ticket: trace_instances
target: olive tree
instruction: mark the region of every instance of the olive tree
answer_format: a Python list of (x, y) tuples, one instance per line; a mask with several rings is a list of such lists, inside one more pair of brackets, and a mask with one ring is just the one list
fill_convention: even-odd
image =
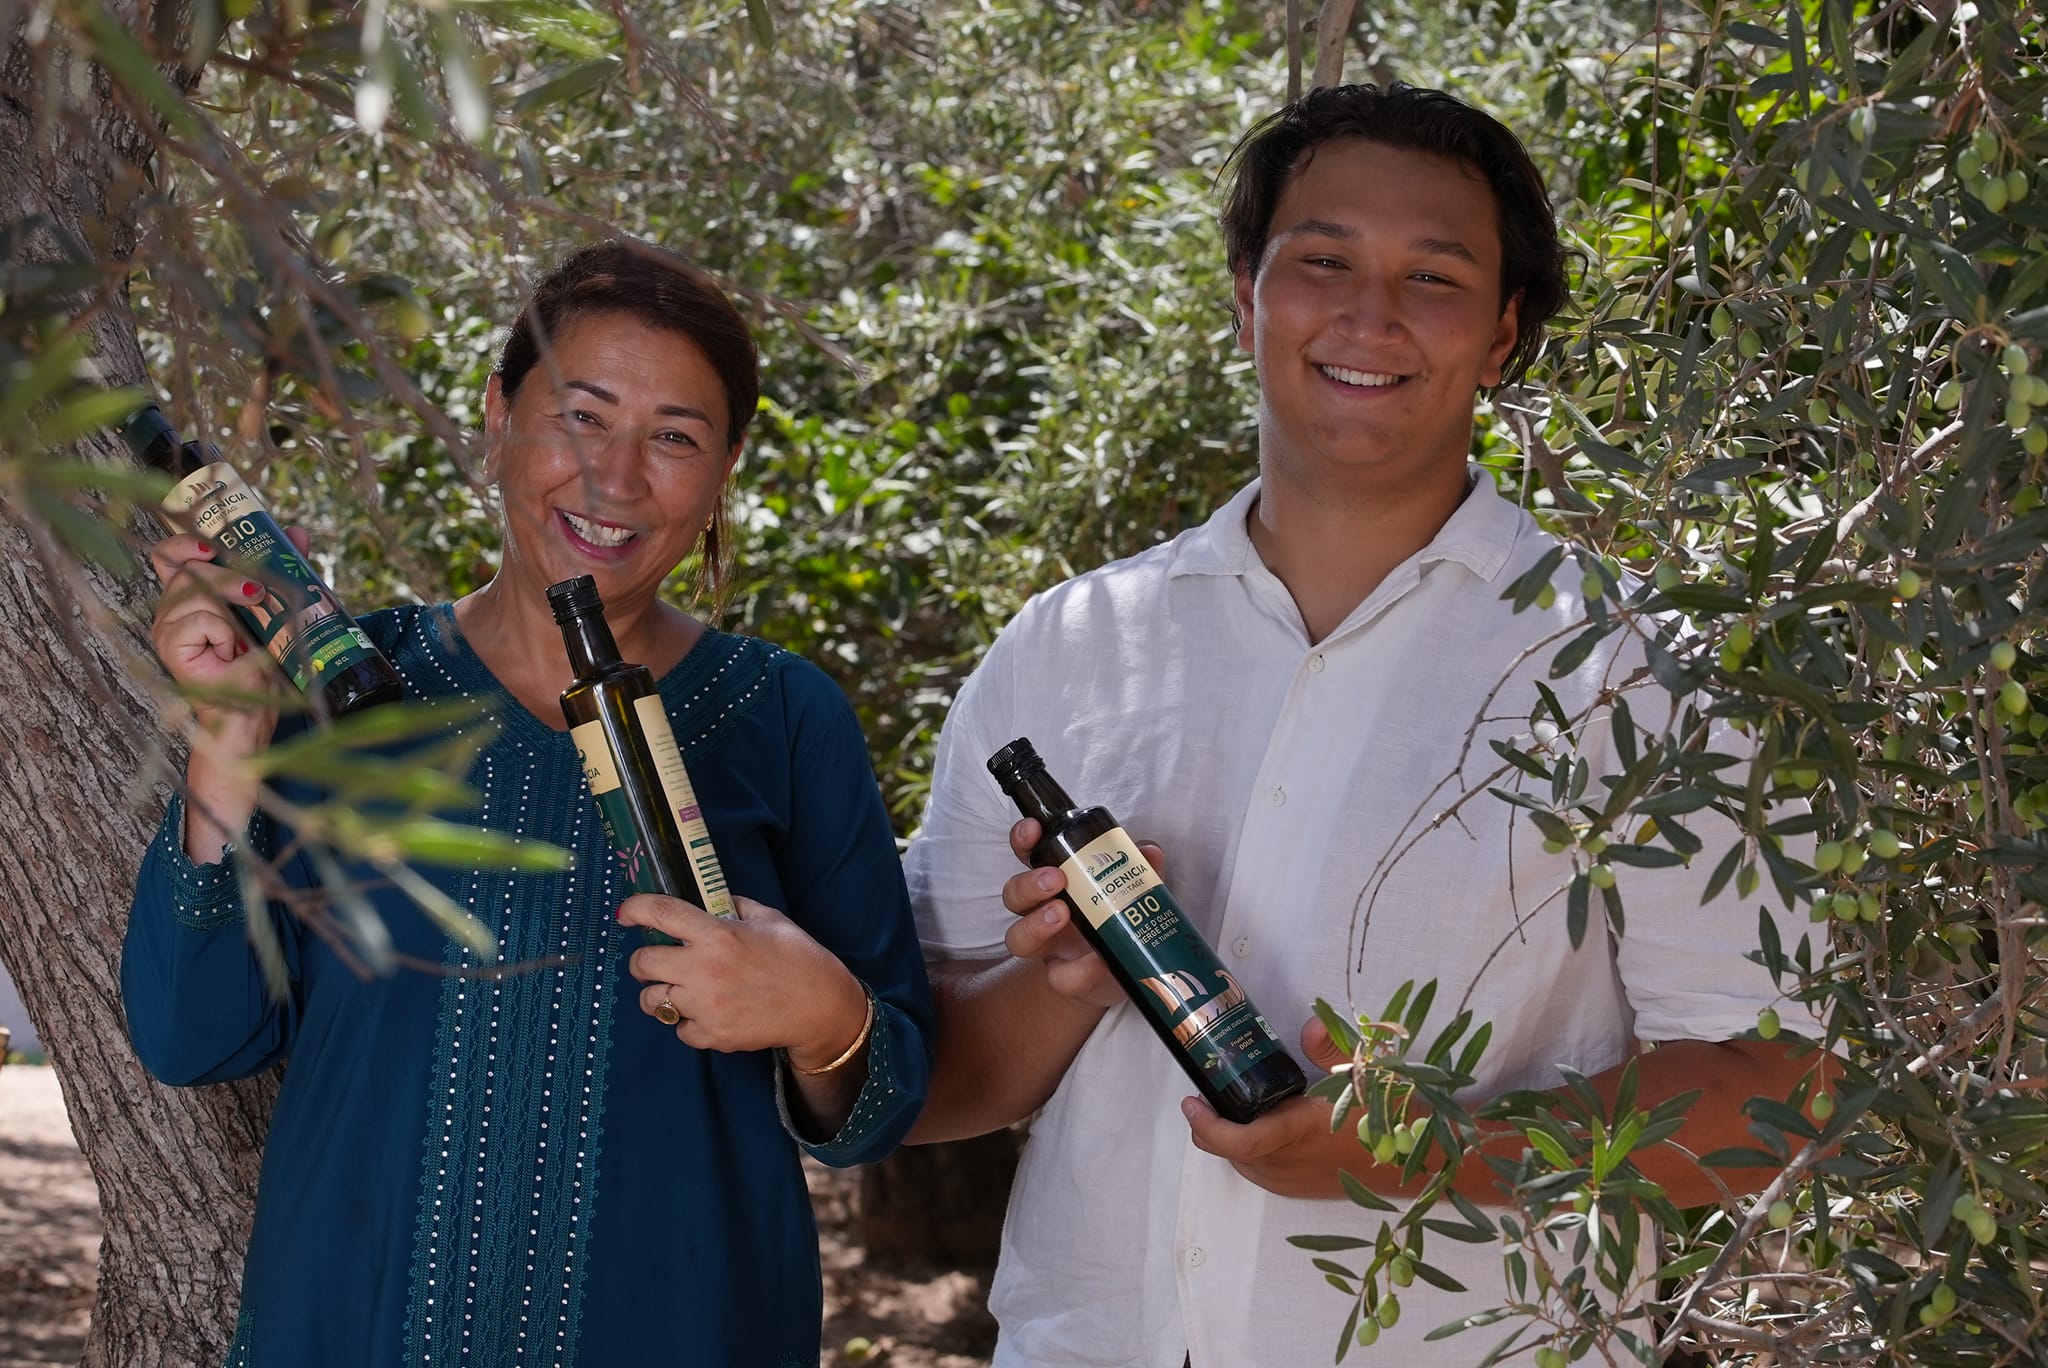
[[(2048, 153), (2048, 66), (2039, 11), (1996, 5), (1821, 4), (1662, 8), (1640, 51), (1564, 59), (1543, 92), (1547, 117), (1581, 145), (1566, 216), (1586, 257), (1582, 312), (1528, 389), (1498, 396), (1481, 457), (1572, 541), (1590, 606), (1581, 630), (1555, 645), (1560, 676), (1617, 632), (1639, 637), (1648, 667), (1581, 716), (1539, 703), (1524, 747), (1502, 746), (1488, 795), (1455, 794), (1417, 813), (1420, 821), (1466, 801), (1506, 799), (1576, 871), (1546, 906), (1578, 935), (1597, 916), (1624, 937), (1632, 869), (1705, 861), (1713, 889), (1810, 913), (1796, 945), (1761, 917), (1757, 957), (1843, 1069), (1747, 1106), (1753, 1145), (1699, 1157), (1705, 1166), (1768, 1166), (1779, 1175), (1756, 1197), (1680, 1212), (1629, 1161), (1670, 1135), (1685, 1099), (1638, 1109), (1627, 1090), (1612, 1109), (1578, 1086), (1460, 1106), (1485, 1024), (1429, 1021), (1429, 986), (1325, 1015), (1354, 1051), (1355, 1067), (1323, 1085), (1361, 1137), (1416, 1172), (1474, 1142), (1476, 1119), (1513, 1122), (1528, 1147), (1493, 1164), (1514, 1202), (1492, 1215), (1441, 1191), (1356, 1233), (1302, 1237), (1356, 1304), (1337, 1357), (1398, 1315), (1398, 1287), (1428, 1269), (1429, 1241), (1502, 1240), (1506, 1290), (1445, 1331), (1471, 1334), (1474, 1362), (1658, 1361), (1679, 1350), (1706, 1362), (2004, 1363), (2036, 1360), (2048, 1345), (2038, 1248), (2044, 1224), (2043, 827), (2048, 821), (2041, 752), (2043, 457), (2048, 447), (2048, 212), (2032, 194)], [(1707, 849), (1687, 823), (1705, 809), (1733, 818), (1740, 839)], [(1658, 1263), (1639, 1263), (1635, 1235), (1654, 1219), (1667, 1235)], [(1611, 745), (1624, 772), (1599, 782), (1581, 753)], [(1557, 559), (1507, 590), (1524, 604), (1543, 596)], [(1785, 1027), (1773, 1008), (1755, 1026), (1767, 1040)]]

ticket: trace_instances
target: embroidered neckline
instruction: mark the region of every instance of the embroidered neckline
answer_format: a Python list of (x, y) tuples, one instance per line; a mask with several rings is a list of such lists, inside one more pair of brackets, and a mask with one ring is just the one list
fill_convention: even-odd
[[(729, 723), (744, 715), (761, 696), (764, 679), (789, 658), (789, 653), (764, 641), (708, 628), (683, 658), (657, 680), (657, 687), (684, 758), (707, 749)], [(521, 704), (468, 645), (455, 621), (451, 604), (393, 608), (401, 617), (401, 630), (461, 694), (489, 698), (497, 705), (493, 716), (505, 734), (537, 750), (570, 747), (569, 733), (549, 725)]]

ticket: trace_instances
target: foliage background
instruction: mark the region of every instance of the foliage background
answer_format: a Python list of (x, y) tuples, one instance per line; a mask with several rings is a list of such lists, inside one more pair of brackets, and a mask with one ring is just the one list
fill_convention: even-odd
[[(1584, 270), (1575, 312), (1529, 383), (1486, 409), (1474, 452), (1509, 490), (1584, 546), (1592, 632), (1650, 637), (1655, 681), (1742, 725), (1758, 754), (1717, 758), (1703, 722), (1636, 737), (1641, 763), (1621, 790), (1588, 792), (1570, 762), (1581, 718), (1508, 763), (1538, 782), (1531, 820), (1577, 855), (1581, 873), (1559, 896), (1573, 916), (1620, 909), (1630, 867), (1685, 854), (1683, 814), (1711, 803), (1744, 824), (1735, 850), (1698, 852), (1748, 896), (1785, 898), (1817, 913), (1803, 946), (1763, 946), (1852, 1063), (1823, 1139), (1788, 1105), (1756, 1110), (1758, 1146), (1798, 1161), (1764, 1201), (1680, 1216), (1566, 1130), (1523, 1171), (1516, 1241), (1568, 1248), (1591, 1228), (1580, 1195), (1614, 1220), (1647, 1203), (1677, 1238), (1664, 1270), (1601, 1264), (1593, 1276), (1663, 1296), (1666, 1320), (1617, 1328), (1579, 1285), (1524, 1285), (1523, 1349), (1640, 1358), (1652, 1344), (1791, 1361), (1999, 1362), (2038, 1357), (2048, 1342), (2035, 1248), (2043, 1237), (2039, 870), (2048, 787), (2035, 708), (2040, 590), (2048, 277), (2042, 17), (2024, 6), (1896, 2), (1401, 4), (1358, 16), (1350, 72), (1453, 88), (1523, 131), (1552, 185)], [(156, 175), (122, 180), (114, 202), (144, 225), (132, 263), (82, 241), (71, 274), (13, 272), (1, 317), (15, 396), (0, 405), (6, 513), (123, 560), (75, 516), (80, 481), (39, 456), (87, 425), (34, 407), (71, 383), (51, 319), (126, 273), (155, 374), (183, 424), (215, 436), (313, 539), (354, 603), (460, 595), (489, 573), (494, 521), (469, 448), (497, 329), (553, 254), (609, 224), (681, 248), (750, 300), (764, 349), (766, 397), (735, 496), (742, 572), (730, 620), (824, 663), (856, 700), (900, 824), (914, 823), (938, 721), (979, 651), (1029, 592), (1197, 522), (1254, 469), (1249, 364), (1232, 345), (1213, 179), (1233, 140), (1286, 86), (1277, 4), (581, 4), (571, 0), (197, 6), (198, 39), (116, 33), (95, 0), (55, 0), (40, 11), (50, 42), (116, 69), (111, 96), (168, 125)], [(1383, 1313), (1396, 1254), (1425, 1257), (1414, 1222), (1373, 1237), (1343, 1279), (1365, 1320)], [(147, 80), (143, 43), (203, 52), (220, 36), (190, 104)], [(1383, 1084), (1429, 1083), (1425, 1061), (1367, 1045)]]

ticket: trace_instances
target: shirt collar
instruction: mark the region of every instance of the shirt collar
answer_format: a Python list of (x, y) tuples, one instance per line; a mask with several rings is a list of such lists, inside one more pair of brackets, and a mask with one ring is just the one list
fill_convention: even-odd
[[(1492, 582), (1509, 560), (1523, 527), (1519, 511), (1499, 494), (1490, 473), (1476, 465), (1468, 466), (1468, 494), (1437, 534), (1413, 559), (1419, 569), (1439, 561), (1456, 561), (1484, 581)], [(1209, 575), (1241, 576), (1259, 562), (1246, 524), (1262, 483), (1256, 477), (1182, 541), (1169, 572), (1170, 576)]]

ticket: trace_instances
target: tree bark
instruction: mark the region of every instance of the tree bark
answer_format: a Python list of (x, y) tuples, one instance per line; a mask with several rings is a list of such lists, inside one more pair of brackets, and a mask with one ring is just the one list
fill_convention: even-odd
[[(0, 500), (0, 696), (6, 700), (6, 742), (0, 752), (0, 944), (0, 954), (58, 1074), (77, 1138), (98, 1184), (105, 1229), (95, 1310), (83, 1362), (87, 1367), (219, 1364), (231, 1337), (262, 1144), (276, 1083), (270, 1078), (208, 1089), (166, 1089), (149, 1080), (129, 1047), (119, 997), (119, 953), (133, 876), (165, 798), (166, 752), (154, 701), (137, 668), (153, 669), (144, 627), (155, 588), (145, 569), (128, 581), (73, 570), (25, 509)], [(103, 73), (91, 72), (98, 102), (44, 100), (44, 92), (70, 88), (66, 62), (14, 30), (0, 61), (0, 225), (39, 215), (79, 236), (102, 263), (127, 261), (137, 240), (131, 196), (147, 169), (152, 143), (108, 99)], [(96, 359), (109, 384), (143, 382), (143, 364), (133, 324), (117, 299), (90, 317)], [(23, 248), (31, 258), (52, 255), (56, 240), (46, 234)]]
[(964, 1141), (901, 1148), (882, 1163), (863, 1170), (856, 1219), (857, 1233), (870, 1264), (899, 1269), (935, 1266), (992, 1269), (996, 1263), (1007, 1200), (1019, 1158), (1020, 1133), (1007, 1129)]

